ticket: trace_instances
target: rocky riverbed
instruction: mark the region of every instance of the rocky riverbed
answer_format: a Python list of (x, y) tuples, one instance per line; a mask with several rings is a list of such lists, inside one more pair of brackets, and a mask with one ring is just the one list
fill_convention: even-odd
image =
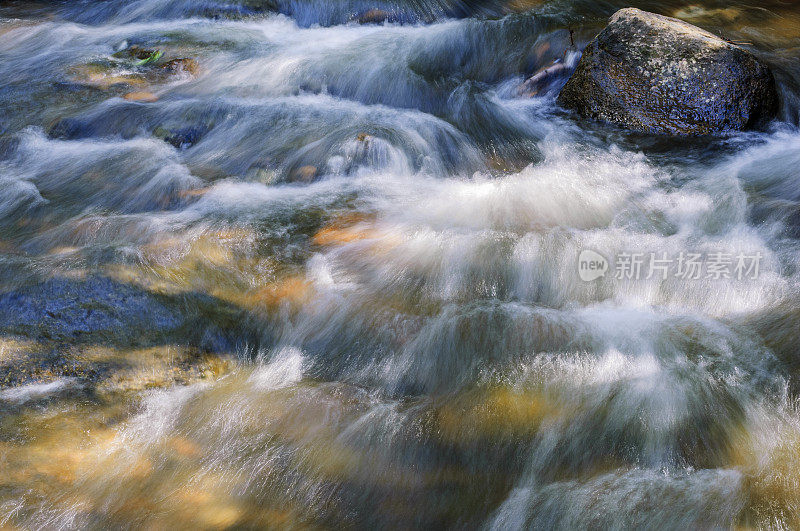
[[(800, 526), (798, 372), (800, 217), (800, 9), (786, 2), (519, 0), (330, 1), (94, 0), (83, 2), (6, 2), (0, 5), (0, 495), (0, 528), (587, 528), (792, 528)], [(603, 37), (618, 10), (631, 7), (668, 17), (769, 71), (775, 87), (757, 120), (689, 131), (647, 127), (567, 103), (567, 95), (585, 98), (592, 59), (620, 45)], [(708, 94), (715, 113), (745, 99), (734, 85)], [(686, 102), (673, 78), (662, 111)], [(662, 40), (625, 43), (652, 50)]]

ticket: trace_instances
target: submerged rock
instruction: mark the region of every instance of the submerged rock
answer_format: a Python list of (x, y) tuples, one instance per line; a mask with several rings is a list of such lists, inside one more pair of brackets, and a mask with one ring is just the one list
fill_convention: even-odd
[(159, 85), (180, 79), (196, 76), (200, 70), (198, 62), (191, 57), (166, 57), (164, 50), (148, 49), (133, 45), (119, 50), (110, 56), (93, 60), (85, 64), (77, 65), (70, 68), (71, 82), (77, 85), (104, 90), (114, 89), (143, 94), (149, 92), (148, 87), (152, 85)]
[(158, 331), (167, 331), (177, 328), (180, 322), (176, 315), (162, 304), (156, 297), (144, 291), (118, 283), (103, 277), (94, 277), (84, 281), (57, 278), (34, 286), (0, 294), (0, 330), (52, 338), (73, 338), (81, 335), (102, 334), (127, 335), (132, 329), (147, 330), (154, 334)]
[(318, 174), (318, 168), (312, 165), (305, 165), (290, 171), (290, 180), (293, 182), (311, 182), (315, 179)]
[(244, 309), (219, 299), (197, 292), (170, 294), (156, 290), (150, 291), (134, 283), (123, 282), (104, 276), (90, 276), (85, 278), (55, 278), (0, 293), (0, 389), (38, 382), (45, 383), (60, 378), (76, 378), (84, 390), (118, 391), (167, 386), (205, 378), (209, 370), (213, 373), (223, 370), (239, 341), (257, 343), (259, 338), (239, 326), (247, 321)]
[(129, 101), (135, 101), (147, 103), (150, 103), (158, 101), (158, 97), (154, 94), (150, 92), (144, 91), (135, 91), (124, 94), (123, 98)]
[(381, 9), (374, 8), (366, 11), (357, 16), (357, 20), (359, 24), (380, 24), (391, 20), (391, 14)]
[(706, 31), (685, 22), (627, 7), (613, 15), (608, 26), (587, 46), (574, 74), (566, 84), (559, 97), (560, 104), (585, 116), (618, 124), (631, 129), (652, 133), (685, 134), (706, 134), (729, 130), (745, 130), (762, 125), (777, 113), (778, 99), (774, 78), (769, 68), (749, 52)]
[(161, 139), (179, 149), (187, 149), (193, 146), (201, 140), (204, 135), (208, 132), (209, 128), (203, 125), (197, 126), (190, 126), (172, 129), (168, 129), (163, 127), (157, 127), (153, 132), (154, 136)]
[(161, 66), (161, 69), (171, 75), (185, 73), (194, 76), (198, 74), (199, 66), (195, 59), (183, 57), (185, 58), (178, 58), (167, 61)]
[(674, 12), (674, 17), (686, 20), (691, 20), (696, 22), (701, 21), (705, 21), (731, 23), (742, 17), (744, 14), (741, 8), (736, 7), (712, 8), (705, 8), (699, 5), (691, 5), (680, 8)]

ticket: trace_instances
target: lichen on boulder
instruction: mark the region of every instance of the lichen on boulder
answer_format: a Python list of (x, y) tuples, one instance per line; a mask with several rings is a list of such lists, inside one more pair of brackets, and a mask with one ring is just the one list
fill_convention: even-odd
[(559, 104), (590, 118), (614, 123), (630, 129), (657, 134), (696, 135), (756, 128), (766, 123), (777, 114), (778, 97), (774, 79), (769, 67), (745, 49), (686, 22), (628, 7), (619, 11), (612, 16), (608, 25), (586, 48), (576, 70), (559, 95)]

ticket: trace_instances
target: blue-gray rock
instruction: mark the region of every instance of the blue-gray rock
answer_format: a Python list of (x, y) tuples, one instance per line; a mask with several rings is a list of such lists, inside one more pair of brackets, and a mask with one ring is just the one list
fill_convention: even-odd
[(26, 331), (38, 330), (51, 338), (70, 337), (98, 333), (109, 333), (120, 335), (166, 332), (182, 324), (178, 317), (154, 296), (142, 290), (102, 277), (91, 277), (84, 281), (59, 278), (18, 290), (0, 294), (0, 326), (3, 330)]
[(770, 69), (750, 52), (686, 22), (628, 7), (619, 11), (612, 16), (608, 25), (586, 48), (576, 70), (559, 95), (559, 104), (590, 118), (614, 123), (633, 130), (660, 134), (693, 135), (756, 128), (768, 122), (777, 113), (778, 97), (774, 79)]

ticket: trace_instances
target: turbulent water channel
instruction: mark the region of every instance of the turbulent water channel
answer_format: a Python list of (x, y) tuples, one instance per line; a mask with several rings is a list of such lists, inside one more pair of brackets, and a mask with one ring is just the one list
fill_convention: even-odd
[[(0, 3), (0, 528), (174, 528), (787, 529), (800, 527), (800, 131), (800, 7), (789, 1), (391, 0), (79, 0)], [(686, 20), (748, 48), (774, 70), (781, 98), (779, 118), (762, 131), (683, 139), (637, 134), (579, 118), (557, 106), (558, 80), (533, 95), (520, 90), (523, 81), (555, 60), (570, 66), (615, 10), (631, 5)], [(587, 249), (610, 262), (599, 278), (582, 279), (578, 256)], [(680, 274), (689, 252), (704, 256), (702, 275)], [(619, 269), (626, 257), (642, 257), (641, 271)], [(735, 268), (740, 256), (758, 258), (757, 270)], [(724, 256), (731, 260), (728, 275), (710, 268)], [(653, 268), (656, 257), (671, 261), (669, 271)]]

